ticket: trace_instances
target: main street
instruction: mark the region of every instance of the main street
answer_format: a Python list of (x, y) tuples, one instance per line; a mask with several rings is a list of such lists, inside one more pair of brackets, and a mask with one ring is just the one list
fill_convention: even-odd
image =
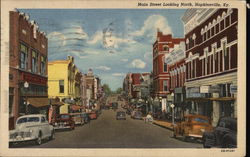
[[(127, 115), (127, 120), (116, 120), (115, 116), (116, 112), (112, 110), (102, 110), (102, 114), (95, 120), (91, 120), (90, 124), (86, 124), (82, 126), (77, 127), (72, 131), (60, 131), (56, 132), (54, 140), (50, 141), (46, 141), (40, 146), (33, 145), (33, 143), (28, 143), (17, 147), (43, 148), (200, 148), (203, 146), (199, 143), (193, 142), (185, 142), (181, 140), (172, 138), (172, 131), (160, 127), (153, 124), (148, 124), (141, 120), (136, 120), (132, 119)], [(120, 107), (118, 110), (122, 110)]]

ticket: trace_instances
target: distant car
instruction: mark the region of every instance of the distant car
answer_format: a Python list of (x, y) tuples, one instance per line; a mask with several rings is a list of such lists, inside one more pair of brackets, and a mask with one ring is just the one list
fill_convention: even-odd
[(10, 130), (9, 139), (10, 145), (14, 143), (24, 142), (29, 141), (35, 141), (37, 145), (38, 145), (42, 144), (42, 140), (47, 138), (50, 139), (54, 139), (54, 129), (52, 125), (50, 125), (46, 119), (45, 115), (39, 114), (34, 114), (30, 115), (27, 115), (19, 117), (16, 122), (15, 129), (16, 130)]
[(180, 122), (175, 125), (173, 130), (174, 134), (174, 137), (179, 136), (183, 136), (185, 141), (189, 138), (201, 139), (203, 134), (203, 132), (208, 131), (212, 131), (213, 128), (208, 117), (202, 115), (198, 115), (188, 114), (190, 115), (185, 115), (183, 121)]
[(91, 111), (89, 114), (89, 116), (91, 120), (96, 119), (97, 119), (97, 115), (96, 111)]
[(126, 120), (126, 115), (124, 111), (118, 111), (116, 115), (116, 120), (120, 120), (121, 119)]
[(71, 115), (73, 120), (76, 126), (77, 125), (83, 125), (84, 123), (84, 119), (82, 113), (70, 113), (70, 115)]
[(54, 129), (58, 130), (59, 129), (68, 129), (72, 130), (75, 129), (75, 123), (71, 115), (69, 114), (59, 114), (56, 119), (56, 120), (54, 124)]
[(221, 117), (217, 125), (213, 131), (211, 132), (204, 132), (202, 139), (203, 139), (203, 144), (204, 148), (218, 147), (223, 148), (236, 148), (237, 146), (237, 119), (235, 118), (227, 117), (223, 117), (222, 119)]
[(142, 112), (138, 111), (133, 111), (131, 114), (131, 118), (136, 119), (142, 119)]

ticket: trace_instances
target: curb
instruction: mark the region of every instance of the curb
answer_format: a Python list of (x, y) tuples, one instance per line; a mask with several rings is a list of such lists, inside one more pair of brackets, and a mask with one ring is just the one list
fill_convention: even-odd
[(153, 124), (161, 127), (169, 130), (173, 131), (173, 129), (162, 125), (158, 124), (154, 122), (153, 123)]

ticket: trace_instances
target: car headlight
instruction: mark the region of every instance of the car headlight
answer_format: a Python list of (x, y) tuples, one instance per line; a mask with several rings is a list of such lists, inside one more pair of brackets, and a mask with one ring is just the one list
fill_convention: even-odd
[(28, 131), (31, 133), (34, 131), (31, 129)]

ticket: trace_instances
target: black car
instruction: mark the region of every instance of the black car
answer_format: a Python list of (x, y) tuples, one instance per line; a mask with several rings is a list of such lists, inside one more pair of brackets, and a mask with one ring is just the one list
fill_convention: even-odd
[(116, 115), (116, 120), (120, 120), (121, 119), (126, 120), (126, 115), (124, 111), (118, 111)]
[(235, 118), (227, 117), (223, 117), (222, 119), (221, 117), (217, 125), (212, 132), (204, 132), (203, 135), (202, 140), (203, 138), (203, 144), (204, 148), (218, 147), (223, 148), (236, 148), (237, 146), (237, 119)]

